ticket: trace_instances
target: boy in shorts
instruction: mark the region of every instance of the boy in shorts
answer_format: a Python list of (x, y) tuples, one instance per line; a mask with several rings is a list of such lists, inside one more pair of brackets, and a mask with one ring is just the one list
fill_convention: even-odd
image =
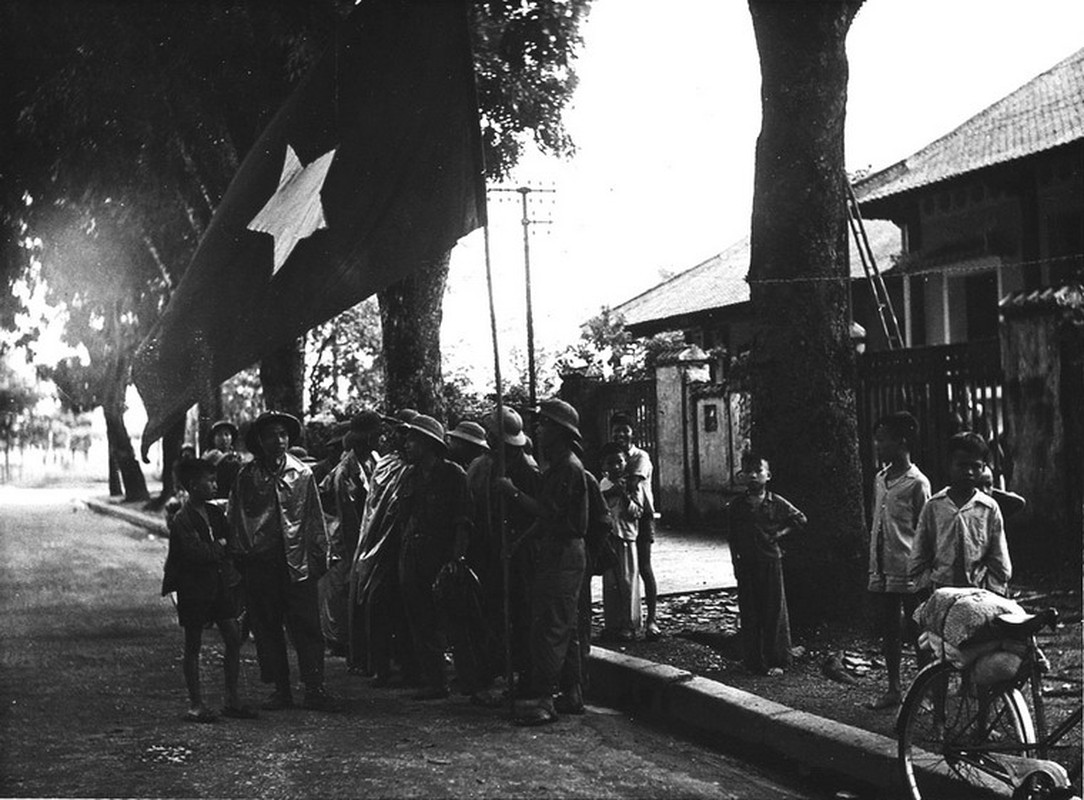
[(185, 716), (186, 721), (201, 723), (215, 722), (217, 716), (203, 704), (199, 663), (203, 628), (213, 623), (219, 628), (225, 648), (224, 663), (226, 700), (221, 714), (235, 718), (254, 718), (257, 714), (242, 703), (238, 695), (241, 637), (237, 617), (241, 614), (238, 601), (240, 577), (226, 553), (228, 521), (224, 512), (210, 502), (216, 495), (215, 466), (207, 461), (190, 457), (180, 461), (177, 470), (180, 483), (187, 493), (187, 497), (177, 512), (169, 521), (169, 544), (162, 593), (176, 592), (178, 619), (185, 632), (183, 671), (189, 698), (189, 708)]

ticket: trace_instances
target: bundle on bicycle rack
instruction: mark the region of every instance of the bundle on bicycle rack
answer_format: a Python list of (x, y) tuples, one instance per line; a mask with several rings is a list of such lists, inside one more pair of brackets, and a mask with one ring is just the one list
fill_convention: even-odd
[(919, 645), (930, 650), (941, 660), (951, 661), (960, 670), (969, 669), (973, 678), (978, 685), (989, 685), (1014, 678), (1021, 667), (1026, 650), (1026, 643), (999, 635), (992, 623), (997, 618), (1007, 614), (1025, 614), (1024, 609), (1014, 601), (983, 588), (939, 588), (914, 613), (921, 630)]

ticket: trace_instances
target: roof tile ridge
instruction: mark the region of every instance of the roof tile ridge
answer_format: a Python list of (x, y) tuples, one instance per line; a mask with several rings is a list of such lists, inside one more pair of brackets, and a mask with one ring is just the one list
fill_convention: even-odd
[(745, 243), (750, 238), (746, 236), (725, 248), (721, 251), (686, 269), (648, 288), (611, 309), (611, 312), (620, 313), (622, 309), (639, 299), (683, 278), (690, 276), (702, 268), (706, 268), (713, 262)]
[[(1034, 77), (1011, 92), (970, 117), (952, 129), (905, 158), (896, 161), (864, 177), (856, 183), (856, 190), (864, 183), (889, 171), (901, 168), (908, 171), (928, 152), (940, 149), (950, 141), (962, 134), (963, 130), (970, 127), (975, 121), (985, 116), (989, 116), (995, 108), (1008, 105), (1015, 100), (1034, 84), (1060, 70), (1069, 68), (1077, 61), (1084, 63), (1084, 49), (1083, 47)], [(1034, 113), (1034, 109), (1027, 109), (1011, 116), (1018, 117)], [(884, 176), (889, 180), (895, 177)]]

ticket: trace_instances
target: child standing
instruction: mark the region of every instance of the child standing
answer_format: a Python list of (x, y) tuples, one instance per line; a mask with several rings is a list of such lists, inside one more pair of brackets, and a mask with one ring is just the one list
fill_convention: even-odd
[(747, 451), (742, 456), (738, 478), (746, 487), (746, 494), (731, 503), (728, 514), (731, 555), (737, 580), (742, 642), (745, 664), (750, 671), (771, 676), (781, 675), (791, 658), (791, 644), (779, 541), (806, 523), (805, 515), (785, 499), (766, 488), (771, 476), (768, 460)]
[(625, 641), (632, 641), (641, 630), (641, 599), (636, 540), (645, 501), (642, 481), (630, 481), (625, 474), (627, 464), (625, 452), (621, 445), (610, 441), (601, 451), (603, 477), (599, 486), (609, 509), (617, 558), (617, 565), (603, 573), (604, 637)]
[(964, 432), (953, 436), (949, 443), (949, 471), (950, 485), (932, 496), (920, 514), (908, 571), (911, 580), (929, 579), (933, 589), (945, 587), (978, 587), (1005, 595), (1012, 571), (1001, 511), (996, 501), (978, 489), (989, 452), (985, 441), (976, 433)]
[(903, 626), (906, 625), (907, 639), (917, 650), (917, 626), (912, 616), (920, 598), (916, 593), (916, 585), (908, 576), (908, 566), (918, 518), (930, 494), (930, 482), (911, 460), (910, 451), (918, 432), (918, 421), (908, 412), (897, 412), (881, 418), (874, 427), (874, 442), (879, 462), (888, 464), (874, 477), (873, 517), (870, 536), (868, 589), (874, 596), (888, 678), (888, 690), (867, 707), (877, 710), (898, 706), (901, 699), (900, 672)]
[(214, 622), (220, 630), (225, 647), (224, 663), (226, 700), (222, 715), (236, 718), (254, 718), (257, 714), (242, 704), (238, 695), (241, 637), (237, 620), (240, 577), (226, 553), (228, 523), (224, 512), (210, 502), (216, 495), (215, 466), (207, 461), (191, 457), (179, 461), (177, 471), (179, 480), (188, 496), (169, 522), (169, 546), (161, 594), (176, 592), (178, 619), (185, 632), (183, 671), (189, 698), (189, 709), (184, 717), (189, 722), (204, 723), (216, 721), (216, 715), (203, 704), (200, 682), (199, 660), (203, 627)]

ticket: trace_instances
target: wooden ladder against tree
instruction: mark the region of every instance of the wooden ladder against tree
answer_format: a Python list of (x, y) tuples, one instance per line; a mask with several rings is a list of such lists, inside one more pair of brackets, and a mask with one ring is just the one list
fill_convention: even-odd
[(902, 349), (904, 344), (898, 320), (892, 304), (891, 298), (876, 263), (866, 234), (857, 199), (852, 186), (848, 182), (847, 189), (847, 214), (850, 227), (863, 268), (872, 293), (881, 326), (890, 350)]

